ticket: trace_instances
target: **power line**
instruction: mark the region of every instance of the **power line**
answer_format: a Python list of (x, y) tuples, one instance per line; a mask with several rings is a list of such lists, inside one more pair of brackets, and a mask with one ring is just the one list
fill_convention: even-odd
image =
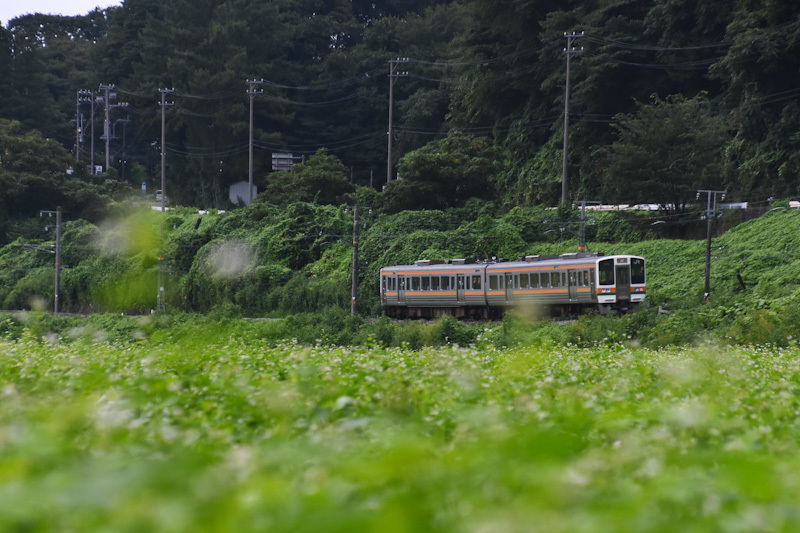
[(667, 52), (665, 51), (691, 51), (729, 47), (732, 43), (728, 42), (724, 42), (709, 43), (695, 46), (675, 47), (651, 46), (641, 45), (608, 39), (590, 34), (586, 34), (587, 41), (610, 45), (616, 48), (631, 50)]

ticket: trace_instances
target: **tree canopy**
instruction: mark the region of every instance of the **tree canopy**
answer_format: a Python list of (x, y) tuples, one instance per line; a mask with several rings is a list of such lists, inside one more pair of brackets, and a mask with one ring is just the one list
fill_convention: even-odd
[(682, 210), (687, 202), (694, 199), (698, 188), (719, 190), (723, 185), (722, 166), (724, 146), (730, 138), (723, 122), (718, 116), (713, 115), (707, 98), (702, 94), (688, 100), (678, 94), (662, 99), (654, 95), (648, 104), (638, 103), (636, 113), (619, 115), (615, 126), (618, 138), (602, 152), (604, 168), (604, 196), (630, 203), (660, 203), (665, 210)]
[[(96, 162), (104, 159), (105, 102), (80, 97), (79, 91), (113, 85), (110, 113), (110, 162), (122, 179), (130, 179), (131, 166), (154, 185), (160, 182), (161, 107), (159, 89), (171, 89), (165, 116), (167, 190), (171, 198), (184, 205), (225, 207), (227, 186), (248, 176), (249, 81), (259, 81), (253, 98), (254, 176), (261, 189), (271, 182), (271, 152), (286, 152), (309, 157), (322, 148), (342, 162), (354, 184), (382, 189), (384, 178), (390, 84), (392, 96), (393, 169), (399, 162), (414, 181), (404, 156), (446, 139), (451, 130), (489, 139), (503, 168), (495, 178), (500, 206), (555, 204), (559, 198), (565, 99), (565, 32), (578, 34), (572, 56), (568, 167), (571, 199), (612, 195), (601, 154), (618, 153), (620, 129), (614, 124), (643, 111), (636, 102), (647, 102), (652, 94), (692, 102), (697, 94), (706, 94), (705, 116), (724, 122), (733, 134), (723, 145), (720, 174), (731, 198), (752, 200), (800, 194), (799, 46), (800, 7), (790, 2), (702, 0), (536, 0), (295, 1), (289, 0), (125, 0), (122, 5), (73, 17), (34, 14), (16, 18), (0, 31), (0, 115), (59, 143), (86, 162), (90, 157), (92, 124)], [(436, 205), (460, 204), (462, 192), (450, 192), (447, 200), (435, 200)], [(391, 195), (407, 185), (388, 185)], [(666, 132), (650, 129), (657, 138)]]

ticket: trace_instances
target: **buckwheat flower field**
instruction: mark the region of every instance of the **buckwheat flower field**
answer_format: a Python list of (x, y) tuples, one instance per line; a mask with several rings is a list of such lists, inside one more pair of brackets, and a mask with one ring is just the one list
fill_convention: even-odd
[(65, 343), (28, 337), (0, 343), (0, 532), (361, 531), (402, 532), (717, 531), (796, 531), (800, 526), (800, 356), (798, 349), (698, 347), (654, 351), (620, 345), (588, 349), (569, 346), (507, 349), (449, 347), (417, 350), (384, 348), (320, 347), (239, 340), (116, 344), (88, 339)]

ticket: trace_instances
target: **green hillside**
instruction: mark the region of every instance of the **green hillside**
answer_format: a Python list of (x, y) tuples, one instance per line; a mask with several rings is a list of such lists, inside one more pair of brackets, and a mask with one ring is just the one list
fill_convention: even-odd
[[(88, 313), (149, 313), (155, 306), (158, 271), (157, 256), (163, 257), (167, 311), (255, 317), (323, 316), (327, 319), (296, 319), (296, 336), (314, 342), (322, 328), (338, 332), (330, 341), (355, 342), (379, 333), (356, 323), (343, 327), (349, 313), (350, 291), (352, 213), (347, 208), (298, 203), (284, 209), (264, 203), (231, 212), (202, 214), (187, 209), (168, 212), (162, 231), (161, 214), (137, 208), (113, 223), (96, 226), (83, 222), (66, 223), (62, 280), (62, 310)], [(631, 337), (656, 345), (692, 342), (708, 336), (738, 342), (789, 343), (800, 318), (796, 305), (800, 298), (800, 263), (793, 253), (800, 211), (778, 208), (757, 219), (742, 223), (712, 240), (711, 291), (709, 302), (704, 305), (705, 240), (652, 239), (648, 215), (633, 216), (630, 212), (598, 214), (588, 233), (597, 238), (613, 227), (621, 238), (643, 238), (616, 242), (588, 241), (591, 250), (607, 253), (632, 253), (648, 259), (648, 307), (637, 315), (619, 318), (585, 317), (555, 333), (543, 324), (531, 325), (537, 336), (561, 342), (591, 342)], [(552, 209), (517, 209), (495, 218), (465, 210), (407, 212), (365, 216), (360, 240), (359, 319), (381, 316), (377, 285), (378, 269), (389, 264), (406, 264), (422, 258), (507, 257), (576, 251), (577, 242), (551, 230)], [(10, 308), (51, 307), (54, 287), (52, 255), (13, 243), (0, 250), (0, 303)], [(412, 344), (439, 342), (438, 326), (406, 326), (417, 332), (382, 331), (381, 342), (398, 343), (409, 333)], [(531, 339), (513, 328), (494, 336), (499, 344)], [(480, 334), (479, 328), (463, 325), (461, 335), (468, 343)], [(697, 216), (697, 227), (703, 229), (706, 223)], [(504, 324), (519, 324), (510, 316)]]

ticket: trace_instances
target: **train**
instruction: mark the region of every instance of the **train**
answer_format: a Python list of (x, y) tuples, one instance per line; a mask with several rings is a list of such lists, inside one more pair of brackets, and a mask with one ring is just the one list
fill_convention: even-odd
[(490, 319), (502, 317), (506, 310), (514, 307), (544, 310), (553, 314), (573, 314), (594, 310), (603, 315), (613, 312), (628, 313), (637, 311), (646, 298), (646, 266), (644, 258), (631, 255), (607, 255), (590, 251), (558, 255), (529, 255), (514, 261), (457, 259), (438, 261), (421, 259), (413, 264), (382, 267), (380, 274), (380, 299), (386, 315), (395, 318), (432, 318), (449, 315), (459, 318)]

